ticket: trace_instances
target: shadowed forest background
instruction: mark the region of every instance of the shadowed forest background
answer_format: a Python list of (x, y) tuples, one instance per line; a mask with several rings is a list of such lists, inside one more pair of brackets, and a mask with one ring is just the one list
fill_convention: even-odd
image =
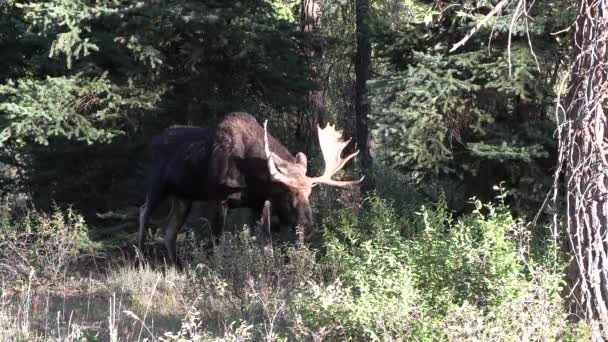
[[(554, 0), (540, 2), (483, 0), (200, 0), (103, 1), (65, 0), (43, 1), (0, 0), (0, 273), (2, 277), (0, 309), (0, 339), (72, 341), (308, 340), (588, 340), (606, 335), (607, 316), (601, 305), (589, 316), (573, 309), (571, 251), (568, 241), (564, 161), (559, 128), (565, 117), (559, 98), (567, 96), (577, 60), (574, 41), (578, 7), (576, 1)], [(173, 124), (214, 126), (230, 111), (245, 111), (268, 123), (271, 133), (293, 153), (301, 151), (309, 156), (309, 174), (318, 174), (323, 162), (316, 136), (317, 124), (335, 123), (355, 145), (362, 153), (339, 174), (344, 180), (367, 176), (361, 187), (338, 189), (319, 186), (311, 196), (317, 228), (315, 239), (300, 247), (289, 231), (277, 237), (272, 256), (264, 254), (242, 210), (230, 211), (228, 231), (211, 254), (192, 231), (209, 229), (194, 210), (177, 244), (186, 268), (180, 271), (164, 266), (164, 250), (157, 237), (149, 240), (153, 254), (145, 260), (136, 253), (137, 210), (145, 198), (145, 148), (152, 137)], [(151, 224), (161, 226), (168, 208), (162, 208)], [(449, 50), (474, 30), (474, 34), (453, 52)], [(596, 230), (605, 236), (605, 222)]]

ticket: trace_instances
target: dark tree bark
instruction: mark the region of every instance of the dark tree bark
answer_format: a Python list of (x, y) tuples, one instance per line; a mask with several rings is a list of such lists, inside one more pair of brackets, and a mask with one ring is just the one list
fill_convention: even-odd
[[(298, 116), (299, 120), (296, 133), (297, 139), (300, 143), (300, 148), (304, 153), (308, 155), (312, 154), (312, 147), (316, 146), (317, 124), (321, 124), (324, 120), (325, 106), (323, 91), (318, 89), (307, 93), (307, 106), (304, 111), (300, 112)], [(308, 52), (308, 56), (310, 64), (310, 77), (321, 89), (321, 83), (319, 79), (319, 74), (318, 65), (321, 61), (323, 57), (323, 46), (314, 38), (321, 26), (321, 5), (319, 0), (301, 0), (301, 11), (300, 24), (302, 32), (309, 33), (311, 37), (311, 44)]]
[(368, 21), (369, 13), (369, 0), (356, 0), (356, 27), (357, 49), (355, 63), (356, 84), (355, 105), (356, 119), (357, 145), (360, 152), (360, 164), (366, 179), (362, 184), (362, 192), (366, 195), (374, 189), (373, 178), (372, 161), (369, 143), (369, 129), (368, 118), (369, 110), (368, 91), (366, 83), (369, 77), (371, 62), (371, 45)]
[(575, 56), (570, 82), (570, 87), (564, 103), (565, 119), (561, 124), (561, 161), (565, 167), (566, 182), (567, 226), (568, 239), (573, 257), (568, 273), (571, 287), (571, 312), (575, 319), (582, 318), (593, 324), (595, 337), (608, 339), (608, 175), (608, 118), (605, 113), (608, 109), (608, 38), (606, 34), (608, 19), (608, 0), (581, 0), (576, 25), (574, 50)]
[(206, 103), (210, 96), (210, 83), (206, 67), (204, 67), (196, 78), (190, 82), (190, 86), (189, 91), (191, 95), (189, 103), (186, 110), (186, 119), (185, 123), (189, 125), (201, 125), (205, 123), (205, 120), (209, 120), (209, 109)]

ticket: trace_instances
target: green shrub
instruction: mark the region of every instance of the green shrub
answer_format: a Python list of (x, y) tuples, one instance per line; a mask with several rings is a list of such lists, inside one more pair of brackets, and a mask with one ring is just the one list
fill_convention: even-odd
[(39, 278), (52, 281), (57, 279), (66, 269), (71, 264), (77, 261), (84, 247), (90, 247), (90, 243), (87, 233), (87, 226), (83, 217), (69, 208), (64, 211), (56, 207), (51, 213), (40, 212), (34, 209), (18, 210), (9, 204), (3, 202), (0, 206), (0, 273), (7, 278), (27, 279), (31, 271)]
[(563, 285), (561, 275), (547, 270), (554, 270), (554, 265), (545, 265), (530, 258), (529, 232), (521, 220), (514, 218), (502, 200), (506, 194), (503, 189), (496, 205), (472, 201), (475, 208), (472, 213), (455, 220), (446, 208), (445, 200), (441, 199), (433, 206), (424, 206), (418, 213), (398, 212), (387, 201), (375, 196), (368, 199), (358, 217), (354, 215), (351, 208), (341, 210), (324, 222), (325, 255), (322, 261), (327, 277), (322, 281), (310, 281), (299, 292), (295, 300), (298, 313), (306, 326), (315, 331), (324, 331), (325, 335), (340, 339), (407, 340), (414, 339), (447, 340), (477, 339), (486, 340), (519, 339), (546, 340), (566, 338), (568, 329), (560, 295)]
[(324, 233), (326, 253), (324, 266), (332, 275), (327, 283), (309, 281), (296, 299), (298, 310), (305, 325), (316, 331), (323, 330), (329, 335), (358, 339), (363, 337), (378, 340), (389, 340), (410, 336), (413, 330), (411, 324), (417, 321), (420, 313), (416, 305), (419, 295), (412, 282), (412, 268), (407, 264), (405, 239), (401, 236), (398, 217), (392, 208), (379, 198), (375, 197), (369, 200), (360, 222), (353, 214), (351, 209), (338, 211), (334, 217), (327, 220), (324, 226)]
[(444, 202), (440, 201), (436, 208), (432, 209), (424, 207), (419, 214), (423, 228), (422, 232), (414, 236), (409, 244), (407, 256), (414, 270), (417, 287), (424, 290), (422, 294), (430, 309), (444, 313), (453, 304), (459, 305), (466, 301), (482, 306), (497, 305), (503, 301), (516, 296), (526, 276), (525, 265), (516, 240), (525, 229), (522, 223), (512, 217), (507, 207), (503, 205), (494, 206), (490, 204), (484, 206), (481, 202), (476, 200), (474, 211), (457, 221), (453, 220), (445, 208)]
[(529, 269), (530, 273), (529, 279), (521, 284), (518, 295), (505, 300), (495, 307), (486, 308), (473, 305), (466, 301), (461, 305), (451, 309), (435, 329), (442, 334), (444, 339), (455, 340), (510, 341), (532, 340), (539, 341), (591, 341), (590, 328), (585, 324), (572, 325), (566, 321), (567, 315), (560, 294), (563, 283), (560, 275), (549, 272), (541, 267), (534, 269)]

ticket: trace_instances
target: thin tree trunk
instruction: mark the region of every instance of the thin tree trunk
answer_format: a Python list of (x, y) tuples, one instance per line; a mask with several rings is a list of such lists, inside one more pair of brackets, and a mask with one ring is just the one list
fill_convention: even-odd
[(575, 47), (576, 58), (573, 65), (569, 91), (565, 100), (565, 120), (562, 124), (562, 149), (565, 153), (563, 162), (566, 167), (566, 176), (567, 232), (573, 259), (568, 272), (571, 289), (571, 312), (575, 319), (584, 319), (593, 324), (595, 339), (608, 338), (608, 197), (608, 126), (606, 113), (608, 109), (608, 61), (607, 46), (608, 0), (581, 0), (576, 26), (575, 39)]
[[(561, 69), (560, 67), (562, 62), (561, 56), (557, 57), (549, 82), (546, 86), (547, 89), (553, 89), (556, 85), (558, 78), (559, 73)], [(541, 120), (547, 118), (547, 103), (552, 101), (551, 97), (555, 95), (548, 91), (543, 98), (539, 115)]]
[(369, 144), (369, 131), (368, 116), (370, 108), (368, 98), (368, 91), (366, 83), (369, 77), (371, 62), (371, 45), (369, 28), (368, 24), (369, 8), (369, 0), (356, 0), (355, 8), (356, 16), (356, 26), (357, 48), (355, 63), (356, 85), (355, 104), (356, 120), (357, 144), (360, 154), (361, 167), (366, 179), (362, 185), (362, 190), (365, 195), (374, 189), (372, 169), (372, 161)]
[[(296, 134), (301, 146), (302, 151), (308, 155), (312, 153), (312, 147), (316, 145), (317, 124), (324, 120), (325, 106), (323, 91), (321, 89), (311, 91), (307, 95), (307, 106), (305, 110), (299, 113), (299, 120)], [(320, 29), (321, 21), (321, 5), (319, 0), (301, 0), (301, 15), (300, 22), (302, 31), (313, 35), (317, 34)], [(308, 52), (308, 56), (310, 65), (310, 77), (317, 85), (320, 89), (321, 84), (319, 77), (318, 65), (321, 61), (323, 57), (323, 47), (313, 38), (311, 48)]]

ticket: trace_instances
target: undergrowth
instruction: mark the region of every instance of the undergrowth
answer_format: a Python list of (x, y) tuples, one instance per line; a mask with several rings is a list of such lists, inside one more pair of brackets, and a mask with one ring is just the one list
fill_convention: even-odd
[(76, 264), (79, 259), (87, 255), (91, 255), (95, 248), (94, 244), (88, 238), (88, 228), (83, 217), (69, 208), (65, 210), (56, 207), (49, 213), (42, 212), (32, 209), (22, 212), (7, 203), (0, 203), (0, 274), (6, 279), (26, 281), (31, 275), (47, 281), (54, 281), (60, 278), (69, 266)]
[[(30, 211), (20, 215), (4, 206), (0, 239), (4, 245), (0, 260), (7, 289), (21, 283), (16, 291), (3, 291), (0, 309), (0, 327), (11, 332), (10, 339), (45, 340), (129, 341), (136, 340), (182, 341), (216, 341), (367, 340), (390, 341), (423, 340), (589, 340), (588, 326), (569, 324), (563, 302), (565, 261), (554, 259), (554, 243), (545, 241), (532, 243), (528, 227), (512, 215), (501, 199), (506, 195), (502, 191), (496, 204), (473, 201), (471, 214), (453, 218), (443, 199), (414, 211), (402, 209), (375, 195), (358, 205), (344, 203), (323, 219), (319, 247), (275, 245), (272, 251), (265, 250), (247, 227), (234, 233), (226, 233), (210, 254), (189, 234), (180, 237), (180, 252), (188, 263), (183, 271), (147, 263), (142, 259), (137, 265), (127, 262), (110, 263), (107, 269), (87, 279), (68, 265), (76, 263), (88, 253), (85, 221), (74, 211), (57, 209), (51, 214)], [(87, 284), (88, 295), (68, 308), (64, 292), (61, 316), (45, 306), (34, 299), (39, 295), (32, 279), (65, 280), (66, 276)], [(72, 314), (86, 299), (86, 315)], [(96, 300), (98, 315), (88, 314), (92, 299)], [(11, 250), (15, 250), (24, 257), (11, 258)]]
[[(554, 272), (553, 261), (547, 258), (533, 259), (530, 252), (527, 230), (522, 222), (512, 217), (504, 203), (483, 204), (475, 199), (473, 212), (456, 220), (450, 215), (443, 200), (414, 213), (399, 213), (379, 197), (371, 197), (359, 218), (353, 217), (348, 210), (339, 211), (335, 216), (327, 219), (324, 228), (326, 254), (320, 263), (334, 271), (324, 282), (309, 282), (299, 308), (308, 326), (329, 329), (335, 338), (385, 340), (435, 339), (462, 340), (476, 339), (487, 340), (563, 340), (573, 334), (567, 322), (560, 295), (565, 284), (562, 278), (563, 262), (558, 272)], [(545, 244), (544, 249), (549, 250), (552, 246)]]

